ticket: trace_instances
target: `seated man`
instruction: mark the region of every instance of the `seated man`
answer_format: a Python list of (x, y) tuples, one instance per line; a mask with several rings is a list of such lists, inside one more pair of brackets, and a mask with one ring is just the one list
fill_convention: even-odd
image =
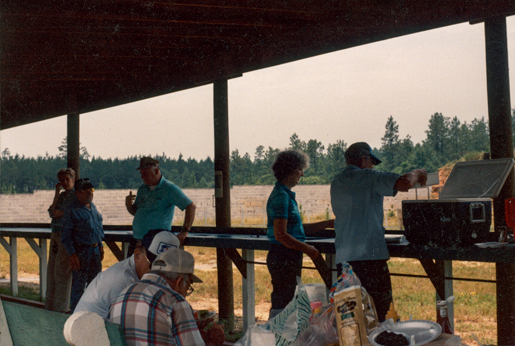
[(198, 328), (190, 305), (184, 298), (193, 291), (192, 282), (202, 282), (194, 273), (194, 258), (190, 253), (181, 249), (171, 248), (157, 256), (152, 265), (152, 271), (144, 275), (140, 281), (130, 286), (123, 291), (110, 309), (110, 321), (121, 325), (128, 345), (205, 345)]
[(140, 280), (142, 276), (150, 271), (151, 264), (155, 259), (157, 255), (171, 247), (178, 248), (180, 244), (179, 238), (172, 233), (167, 231), (163, 231), (152, 237), (146, 236), (142, 239), (142, 243), (137, 246), (132, 256), (113, 265), (104, 271), (98, 274), (94, 280), (89, 284), (76, 307), (74, 312), (85, 311), (90, 311), (99, 314), (102, 318), (107, 319), (110, 307), (123, 290), (132, 284)]

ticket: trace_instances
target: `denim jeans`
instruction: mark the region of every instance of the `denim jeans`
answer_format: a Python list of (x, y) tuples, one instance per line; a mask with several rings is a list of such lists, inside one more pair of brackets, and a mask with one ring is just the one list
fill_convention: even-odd
[(76, 253), (79, 259), (80, 267), (79, 271), (72, 270), (72, 284), (70, 306), (71, 311), (73, 312), (81, 297), (85, 289), (86, 285), (90, 283), (102, 269), (101, 260), (101, 256), (99, 246), (94, 247), (78, 246), (76, 248)]

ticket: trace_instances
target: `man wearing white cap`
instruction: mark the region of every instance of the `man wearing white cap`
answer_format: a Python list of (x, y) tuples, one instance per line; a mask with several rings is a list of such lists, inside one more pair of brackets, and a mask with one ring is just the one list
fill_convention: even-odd
[(197, 326), (190, 304), (184, 298), (193, 292), (192, 282), (203, 282), (194, 273), (194, 258), (189, 252), (175, 248), (170, 248), (157, 256), (152, 265), (151, 272), (143, 275), (141, 281), (130, 286), (122, 292), (110, 309), (109, 320), (122, 326), (124, 332), (127, 345), (205, 345)]
[(143, 275), (149, 272), (152, 263), (159, 254), (170, 248), (178, 248), (180, 244), (179, 239), (173, 234), (167, 231), (163, 231), (153, 237), (144, 237), (140, 245), (137, 246), (133, 255), (128, 258), (113, 265), (104, 271), (98, 274), (94, 280), (89, 284), (76, 307), (74, 312), (85, 311), (90, 311), (99, 314), (102, 318), (107, 319), (109, 309), (123, 290), (132, 284), (139, 281)]

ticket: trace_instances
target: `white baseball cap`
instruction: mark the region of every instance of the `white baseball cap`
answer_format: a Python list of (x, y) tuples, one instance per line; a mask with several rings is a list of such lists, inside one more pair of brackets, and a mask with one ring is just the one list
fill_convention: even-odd
[(192, 254), (188, 252), (178, 248), (170, 248), (165, 251), (159, 254), (152, 264), (152, 270), (156, 270), (160, 271), (177, 273), (182, 274), (191, 274), (193, 279), (192, 280), (193, 282), (202, 283), (203, 281), (194, 274), (194, 258)]
[(147, 251), (147, 255), (151, 262), (155, 260), (157, 255), (158, 255), (165, 251), (169, 248), (179, 248), (180, 244), (180, 240), (176, 235), (169, 231), (164, 230), (154, 235), (150, 232), (145, 235), (141, 241), (141, 243)]

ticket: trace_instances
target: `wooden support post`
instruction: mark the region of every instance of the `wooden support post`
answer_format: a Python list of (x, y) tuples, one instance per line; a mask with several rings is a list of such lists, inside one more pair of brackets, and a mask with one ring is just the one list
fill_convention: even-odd
[(121, 246), (122, 246), (123, 258), (126, 259), (127, 257), (128, 252), (129, 244), (128, 242), (123, 242)]
[[(254, 263), (246, 263), (246, 278), (242, 278), (242, 292), (243, 320), (243, 333), (245, 333), (249, 327), (255, 324), (255, 270)], [(254, 250), (248, 249), (243, 249), (242, 251), (243, 259), (248, 262), (254, 262)]]
[[(445, 277), (452, 277), (452, 261), (444, 260), (420, 259), (419, 260), (435, 289), (436, 293), (436, 300), (443, 300), (453, 295), (453, 280), (446, 280)], [(448, 316), (452, 326), (454, 326), (453, 302), (448, 307)], [(436, 306), (436, 301), (435, 304), (435, 311), (438, 313)]]
[[(444, 278), (448, 277), (451, 278), (453, 277), (452, 261), (448, 260), (436, 260), (435, 262), (437, 270), (442, 274)], [(444, 279), (442, 284), (443, 284), (444, 297), (440, 297), (437, 293), (436, 295), (436, 300), (443, 300), (453, 295), (453, 280)], [(448, 304), (448, 317), (452, 327), (454, 328), (454, 303), (450, 303), (452, 304)]]
[(120, 249), (116, 243), (117, 242), (111, 241), (105, 241), (105, 243), (119, 262), (125, 259), (126, 257), (126, 253), (124, 253), (123, 249)]
[(68, 114), (67, 119), (67, 166), (75, 170), (76, 174), (76, 179), (80, 179), (80, 119), (80, 115), (75, 113), (76, 114)]
[[(508, 48), (507, 48), (506, 17), (497, 17), (485, 20), (485, 36), (488, 103), (491, 155), (491, 159), (513, 157), (513, 150), (509, 80)], [(515, 265), (497, 263), (496, 267), (497, 285), (496, 284), (498, 333), (497, 344), (502, 345), (515, 345)], [(506, 227), (504, 211), (504, 200), (514, 196), (513, 190), (514, 186), (514, 175), (513, 170), (508, 177), (498, 197), (494, 199), (494, 217), (496, 230)]]
[[(231, 227), (230, 188), (230, 168), (229, 138), (228, 105), (228, 91), (227, 80), (222, 80), (214, 82), (214, 130), (215, 144), (214, 149), (215, 153), (214, 157), (215, 179), (216, 223), (216, 227)], [(217, 248), (217, 268), (219, 308), (219, 318), (225, 321), (225, 328), (231, 332), (234, 328), (234, 301), (233, 280), (232, 261), (226, 254), (223, 248)]]
[(422, 266), (433, 285), (435, 289), (437, 297), (445, 297), (444, 273), (440, 269), (435, 262), (431, 259), (419, 259)]
[(332, 280), (333, 284), (337, 281), (338, 277), (338, 273), (336, 269), (337, 268), (335, 259), (336, 257), (336, 255), (327, 253), (325, 259), (326, 262), (329, 268), (330, 267), (332, 270)]
[(39, 259), (40, 287), (40, 298), (42, 302), (46, 296), (47, 274), (47, 265), (48, 267), (47, 258), (47, 239), (40, 239), (39, 244), (32, 238), (24, 238), (30, 246), (37, 255)]
[(10, 237), (10, 252), (9, 250), (10, 258), (10, 280), (11, 292), (13, 296), (17, 296), (18, 294), (18, 275), (17, 268), (18, 270), (17, 263), (17, 238), (15, 237)]
[(47, 239), (40, 239), (39, 244), (39, 246), (41, 250), (40, 263), (39, 267), (40, 267), (40, 290), (41, 302), (46, 296), (47, 280), (48, 258), (47, 243)]

